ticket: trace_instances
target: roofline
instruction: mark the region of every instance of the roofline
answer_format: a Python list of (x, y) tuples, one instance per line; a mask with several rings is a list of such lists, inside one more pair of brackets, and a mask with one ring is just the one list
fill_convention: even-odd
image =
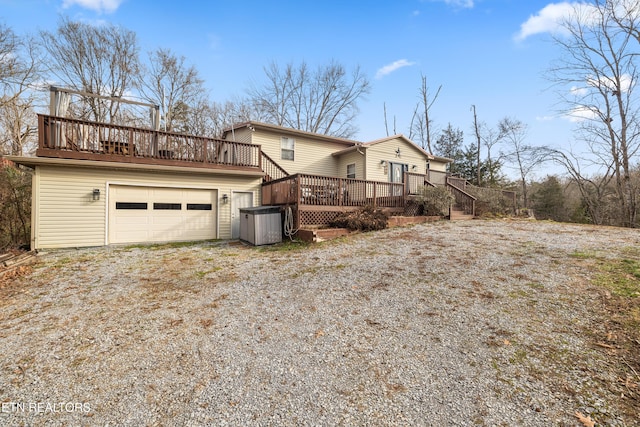
[(305, 131), (295, 129), (256, 121), (248, 121), (235, 124), (223, 130), (222, 138), (224, 138), (228, 133), (241, 128), (251, 128), (249, 127), (258, 128), (262, 128), (262, 129), (288, 133), (300, 136), (312, 137), (316, 139), (321, 139), (330, 142), (351, 146), (358, 144), (360, 144), (360, 142), (353, 140)]
[(4, 156), (17, 164), (30, 167), (41, 166), (70, 166), (105, 169), (134, 170), (179, 173), (194, 173), (214, 175), (223, 175), (250, 176), (256, 178), (264, 176), (262, 171), (226, 169), (176, 166), (145, 164), (114, 162), (57, 158), (17, 156)]
[(454, 160), (449, 158), (434, 155), (430, 153), (402, 134), (398, 134), (390, 136), (371, 141), (363, 144), (362, 147), (365, 148), (368, 146), (374, 145), (391, 140), (391, 139), (400, 138), (413, 145), (413, 147), (417, 149), (427, 156), (428, 160), (437, 160), (446, 163), (453, 163)]
[(454, 161), (454, 159), (438, 156), (432, 155), (433, 159), (448, 163), (453, 163)]

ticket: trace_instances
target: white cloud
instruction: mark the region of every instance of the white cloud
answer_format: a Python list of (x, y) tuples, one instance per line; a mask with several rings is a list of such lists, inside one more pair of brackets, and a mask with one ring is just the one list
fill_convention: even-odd
[(596, 112), (585, 106), (577, 107), (568, 112), (564, 117), (571, 122), (575, 123), (582, 122), (586, 120), (593, 120), (597, 118)]
[(522, 24), (519, 32), (515, 37), (516, 40), (521, 41), (532, 35), (544, 33), (558, 34), (562, 34), (567, 32), (563, 24), (578, 17), (583, 23), (587, 24), (591, 21), (595, 20), (595, 15), (596, 9), (594, 5), (582, 2), (571, 1), (573, 2), (564, 1), (564, 2), (548, 4), (535, 15), (530, 16), (528, 20)]
[(384, 66), (377, 71), (375, 77), (376, 79), (380, 79), (385, 76), (401, 68), (414, 65), (416, 62), (410, 62), (405, 59), (401, 59), (393, 62), (393, 63)]
[(440, 0), (443, 1), (448, 5), (465, 8), (473, 8), (474, 6), (474, 0)]
[(76, 5), (83, 8), (93, 10), (99, 13), (114, 13), (123, 1), (124, 0), (63, 0), (62, 7), (64, 8), (68, 8)]
[(588, 93), (588, 89), (586, 88), (581, 88), (576, 86), (574, 86), (570, 88), (570, 93), (575, 96), (578, 97), (586, 95)]
[(563, 2), (561, 3), (547, 5), (535, 15), (530, 16), (528, 20), (521, 25), (520, 31), (516, 37), (517, 40), (523, 40), (532, 35), (542, 33), (556, 33), (562, 30), (562, 22), (569, 18), (575, 9), (576, 3)]
[[(612, 78), (604, 76), (599, 78), (589, 77), (587, 80), (587, 84), (595, 88), (600, 88), (608, 90), (609, 92), (613, 92), (618, 90), (615, 80)], [(622, 93), (626, 93), (630, 91), (634, 83), (633, 78), (630, 74), (624, 74), (620, 76), (620, 83), (619, 88)]]

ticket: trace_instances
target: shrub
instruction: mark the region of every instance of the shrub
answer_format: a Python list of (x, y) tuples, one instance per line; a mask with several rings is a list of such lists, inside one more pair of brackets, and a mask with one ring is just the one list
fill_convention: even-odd
[(422, 205), (423, 209), (422, 210), (424, 215), (429, 216), (439, 216), (448, 215), (450, 206), (455, 200), (452, 194), (444, 187), (436, 187), (426, 186), (418, 189), (418, 195), (416, 199), (418, 204)]
[(467, 192), (476, 198), (476, 215), (481, 217), (494, 216), (508, 216), (513, 214), (514, 210), (513, 203), (503, 195), (501, 190), (497, 189), (472, 186), (467, 186)]
[(372, 206), (365, 206), (363, 209), (356, 211), (341, 213), (329, 224), (331, 227), (346, 228), (350, 230), (369, 231), (381, 230), (387, 228), (388, 215), (381, 210), (377, 210)]

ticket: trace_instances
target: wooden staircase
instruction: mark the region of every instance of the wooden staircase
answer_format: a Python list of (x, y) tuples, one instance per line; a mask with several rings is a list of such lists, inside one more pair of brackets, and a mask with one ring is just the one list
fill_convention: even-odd
[(456, 204), (455, 204), (451, 206), (450, 211), (450, 220), (453, 221), (470, 220), (474, 218), (474, 215), (465, 213), (465, 209)]
[(475, 218), (475, 207), (476, 197), (466, 192), (466, 180), (452, 177), (447, 177), (446, 184), (447, 189), (451, 192), (454, 197), (455, 202), (451, 205), (449, 218), (453, 221), (458, 220), (469, 220)]

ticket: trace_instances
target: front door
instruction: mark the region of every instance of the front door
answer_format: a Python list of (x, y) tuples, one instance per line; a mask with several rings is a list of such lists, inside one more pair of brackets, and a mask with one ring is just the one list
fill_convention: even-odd
[[(406, 164), (390, 162), (390, 172), (389, 181), (395, 183), (404, 183), (404, 172), (408, 171), (408, 165)], [(394, 196), (402, 195), (402, 190), (398, 189), (394, 187)]]
[(238, 239), (240, 236), (240, 216), (239, 209), (244, 208), (253, 207), (253, 192), (232, 192), (231, 208), (232, 210), (231, 219), (232, 235), (232, 239)]

